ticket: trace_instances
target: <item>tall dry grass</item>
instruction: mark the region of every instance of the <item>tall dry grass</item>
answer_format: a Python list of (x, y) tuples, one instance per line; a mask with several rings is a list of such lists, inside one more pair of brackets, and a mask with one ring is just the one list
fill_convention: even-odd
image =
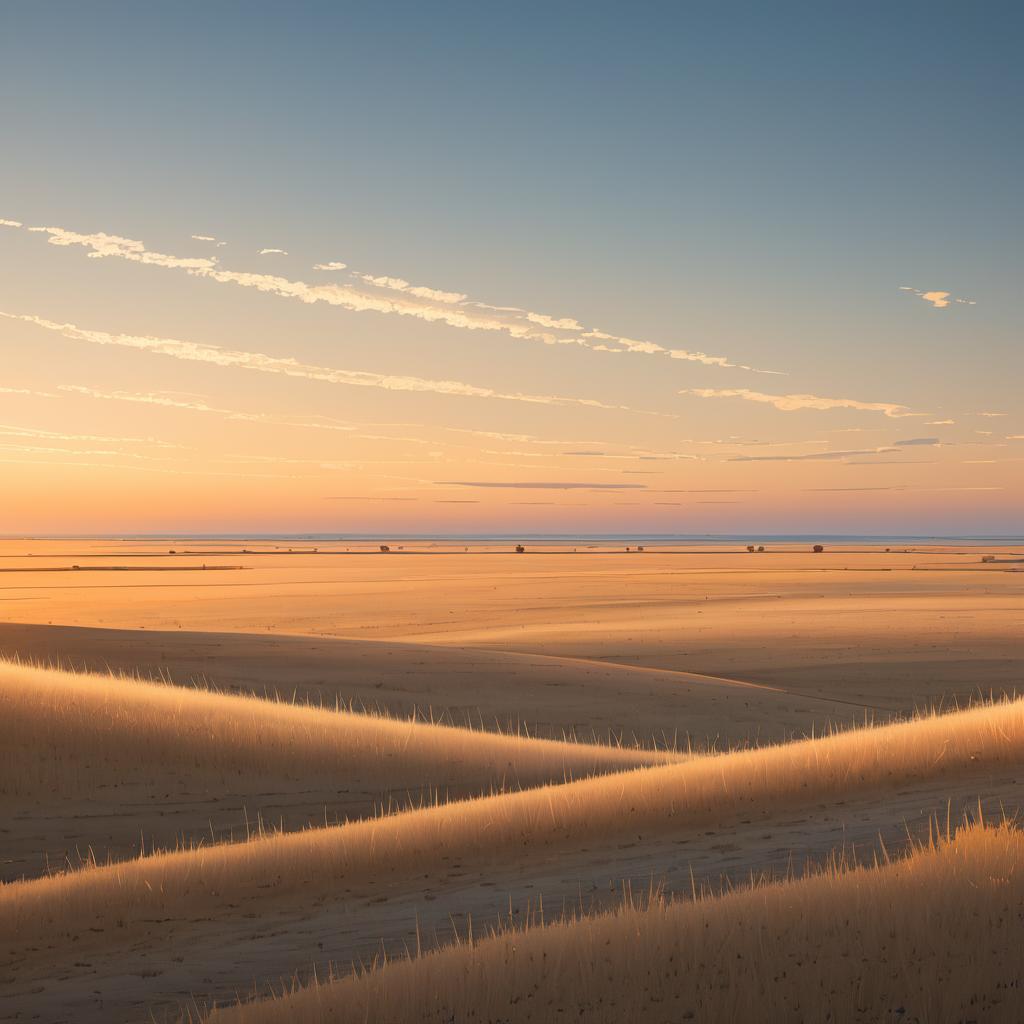
[(1006, 825), (998, 828), (971, 827), (916, 849), (909, 857), (871, 868), (833, 868), (797, 881), (763, 885), (697, 901), (627, 905), (615, 913), (503, 933), (309, 988), (275, 999), (213, 1012), (207, 1024), (449, 1024), (456, 1022), (535, 1024), (581, 1020), (591, 1024), (634, 1024), (768, 1022), (1020, 1022), (1024, 1012), (1024, 834)]
[(274, 775), (283, 779), (312, 781), (318, 786), (344, 785), (354, 772), (373, 779), (378, 788), (407, 787), (440, 790), (474, 785), (481, 789), (526, 785), (642, 765), (680, 761), (682, 754), (545, 740), (270, 701), (120, 677), (73, 673), (0, 661), (0, 798), (36, 798), (83, 795), (125, 779), (150, 775), (158, 782), (171, 765), (195, 774), (243, 777)]
[(383, 871), (389, 884), (417, 885), (424, 878), (443, 878), (455, 858), (466, 868), (491, 871), (524, 858), (542, 860), (558, 851), (629, 837), (638, 840), (716, 824), (737, 815), (771, 813), (796, 804), (817, 804), (866, 790), (878, 791), (997, 765), (1019, 765), (1024, 758), (1024, 701), (1013, 701), (767, 748), (698, 758), (680, 764), (634, 770), (575, 782), (461, 801), (335, 827), (261, 837), (248, 842), (149, 856), (135, 860), (0, 887), (0, 948), (14, 949), (44, 938), (51, 946), (99, 931), (108, 937), (156, 918), (170, 920), (232, 912), (225, 908), (286, 897), (302, 890), (329, 891), (339, 897), (379, 887)]

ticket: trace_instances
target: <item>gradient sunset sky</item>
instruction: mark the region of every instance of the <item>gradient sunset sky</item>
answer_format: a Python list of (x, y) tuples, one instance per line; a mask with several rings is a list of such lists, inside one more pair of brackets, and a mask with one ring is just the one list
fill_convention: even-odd
[(0, 5), (0, 534), (355, 532), (1024, 534), (1024, 366), (1022, 293), (1024, 10), (1018, 4), (340, 3), (40, 3)]

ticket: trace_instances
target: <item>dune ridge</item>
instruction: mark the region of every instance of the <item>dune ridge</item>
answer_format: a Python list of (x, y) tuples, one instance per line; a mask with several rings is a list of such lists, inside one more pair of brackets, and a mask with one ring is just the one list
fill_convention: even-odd
[(440, 789), (473, 783), (483, 788), (532, 784), (649, 764), (661, 764), (681, 760), (686, 754), (534, 738), (357, 712), (300, 705), (109, 675), (86, 674), (0, 661), (0, 797), (24, 798), (91, 791), (99, 785), (151, 770), (160, 776), (172, 764), (196, 774), (260, 775), (343, 780), (350, 771), (371, 772), (381, 788), (414, 784)]
[(595, 1022), (699, 1020), (705, 1022), (808, 1020), (832, 1022), (1018, 1020), (1023, 976), (1018, 951), (1024, 939), (1024, 834), (1005, 823), (997, 827), (975, 825), (938, 835), (901, 858), (862, 868), (836, 860), (811, 876), (683, 900), (628, 901), (616, 912), (509, 930), (307, 987), (278, 997), (214, 1011), (202, 1019), (210, 1024), (390, 1024), (414, 1020), (439, 1024), (458, 1021), (547, 1024), (572, 1018)]
[(94, 867), (0, 887), (0, 941), (11, 951), (44, 937), (52, 946), (90, 934), (105, 942), (148, 919), (182, 919), (245, 900), (267, 901), (313, 886), (343, 896), (380, 884), (381, 865), (387, 865), (388, 884), (408, 883), (455, 860), (483, 867), (526, 857), (541, 859), (559, 849), (626, 836), (635, 841), (718, 822), (738, 814), (822, 801), (864, 790), (881, 791), (916, 780), (940, 778), (951, 773), (1019, 761), (1024, 739), (1024, 701), (1014, 700), (765, 748), (700, 757), (678, 764), (638, 769), (561, 784), (448, 803), (333, 827), (261, 836), (245, 842), (149, 855), (130, 861)]

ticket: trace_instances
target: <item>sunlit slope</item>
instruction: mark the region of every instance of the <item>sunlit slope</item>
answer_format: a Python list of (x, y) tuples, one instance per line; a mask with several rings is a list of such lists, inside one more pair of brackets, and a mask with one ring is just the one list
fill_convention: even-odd
[[(187, 684), (191, 680), (210, 681), (219, 690), (333, 706), (339, 703), (406, 719), (417, 713), (433, 721), (518, 733), (522, 725), (533, 736), (561, 740), (567, 735), (586, 742), (635, 744), (730, 748), (753, 743), (776, 742), (803, 735), (831, 721), (847, 723), (863, 718), (864, 709), (844, 702), (790, 695), (786, 692), (678, 671), (657, 671), (615, 662), (615, 657), (628, 659), (629, 643), (608, 662), (533, 654), (379, 640), (278, 634), (265, 629), (262, 634), (110, 629), (0, 623), (0, 650), (33, 662), (84, 671), (123, 673)], [(894, 703), (894, 710), (912, 711), (914, 698)], [(655, 649), (645, 641), (641, 647), (645, 663)], [(887, 717), (884, 708), (871, 711), (875, 717)]]
[(100, 784), (119, 781), (126, 771), (164, 770), (170, 764), (222, 775), (281, 774), (293, 778), (330, 776), (341, 782), (352, 772), (371, 772), (383, 790), (387, 786), (443, 787), (468, 782), (523, 784), (680, 759), (676, 754), (542, 740), (282, 703), (101, 675), (82, 675), (7, 662), (0, 665), (0, 795), (40, 797), (53, 792), (93, 791)]
[(625, 835), (631, 842), (708, 827), (735, 817), (767, 817), (791, 806), (821, 806), (863, 790), (882, 794), (923, 781), (957, 778), (970, 769), (1020, 764), (1024, 750), (1024, 701), (1014, 701), (763, 749), (696, 758), (690, 761), (447, 804), (336, 827), (262, 837), (246, 842), (152, 856), (0, 888), (0, 948), (14, 949), (45, 935), (52, 946), (84, 936), (109, 942), (114, 924), (118, 935), (153, 918), (175, 920), (198, 914), (214, 916), (223, 908), (245, 906), (254, 911), (267, 901), (326, 889), (339, 896), (364, 894), (385, 881), (390, 885), (418, 885), (457, 860), (461, 866), (495, 871), (502, 863), (543, 860), (561, 850), (618, 841)]
[(508, 932), (299, 991), (283, 998), (213, 1012), (208, 1024), (397, 1024), (404, 1021), (449, 1022), (626, 1022), (828, 1021), (832, 1022), (929, 1021), (1019, 1021), (1024, 1011), (1024, 975), (1019, 952), (1024, 939), (1024, 836), (1013, 827), (972, 827), (919, 849), (903, 859), (872, 868), (829, 870), (798, 881), (764, 885), (711, 898), (625, 907), (616, 913)]
[(0, 808), (6, 819), (0, 881), (37, 876), (63, 864), (78, 865), (83, 857), (124, 859), (148, 850), (244, 838), (265, 821), (280, 829), (304, 828), (379, 814), (382, 808), (398, 808), (677, 759), (679, 755), (543, 740), (270, 701), (100, 675), (79, 675), (0, 662)]

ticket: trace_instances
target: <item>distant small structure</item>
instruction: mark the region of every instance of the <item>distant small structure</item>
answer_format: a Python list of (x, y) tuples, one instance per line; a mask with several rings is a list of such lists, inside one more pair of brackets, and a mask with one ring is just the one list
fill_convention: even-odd
[(176, 550), (174, 549), (169, 549), (169, 552), (167, 552), (171, 555), (175, 555), (176, 554)]
[(638, 545), (636, 550), (639, 552), (643, 552), (645, 550), (643, 546), (640, 546)]
[(746, 550), (751, 553), (755, 552), (755, 550), (756, 550), (754, 545), (746, 545)]
[(993, 555), (984, 555), (980, 558), (982, 563), (992, 563), (996, 561), (996, 557)]
[(819, 544), (815, 544), (812, 549), (814, 553), (823, 553), (824, 549), (823, 545)]
[(390, 552), (390, 547), (387, 545), (379, 545), (379, 549), (381, 553), (386, 553)]
[(762, 554), (765, 550), (765, 546), (761, 545), (757, 547), (757, 551)]
[(515, 549), (516, 553), (520, 553), (520, 554), (525, 552), (525, 548), (523, 545), (519, 544), (520, 545), (516, 545)]

